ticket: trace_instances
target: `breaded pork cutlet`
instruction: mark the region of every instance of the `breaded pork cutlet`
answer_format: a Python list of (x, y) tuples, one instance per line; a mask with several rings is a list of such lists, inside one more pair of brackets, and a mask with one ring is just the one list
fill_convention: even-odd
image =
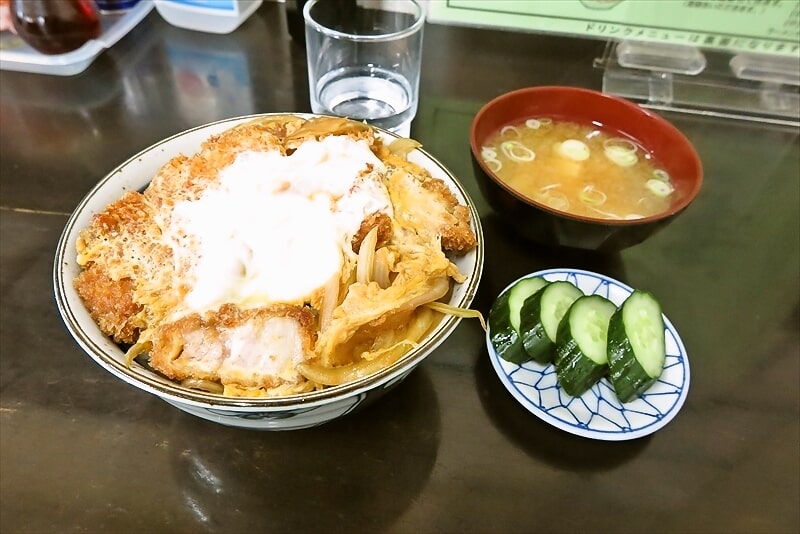
[(477, 246), (477, 239), (470, 225), (470, 213), (468, 207), (461, 204), (445, 183), (441, 180), (432, 176), (425, 169), (413, 174), (406, 169), (407, 161), (390, 155), (386, 160), (388, 168), (386, 181), (395, 211), (395, 218), (399, 221), (406, 221), (408, 225), (417, 228), (428, 228), (440, 235), (442, 248), (461, 255)]
[[(85, 268), (74, 281), (74, 286), (86, 305), (91, 316), (104, 332), (119, 343), (134, 343), (140, 332), (155, 319), (153, 310), (147, 308), (153, 299), (153, 292), (159, 292), (170, 284), (163, 279), (170, 274), (164, 272), (163, 265), (171, 262), (172, 254), (170, 249), (160, 241), (160, 228), (155, 224), (153, 210), (139, 192), (129, 192), (94, 216), (89, 226), (81, 232), (76, 244), (77, 262)], [(166, 295), (156, 297), (166, 304)]]
[(233, 163), (240, 153), (248, 151), (261, 151), (278, 150), (285, 155), (285, 148), (279, 135), (286, 127), (281, 128), (274, 124), (261, 124), (253, 122), (244, 124), (211, 137), (202, 143), (200, 151), (192, 156), (178, 155), (161, 168), (144, 193), (146, 201), (163, 215), (166, 209), (179, 202), (197, 200), (209, 186), (217, 182), (221, 170)]
[(197, 379), (245, 388), (272, 388), (287, 384), (296, 384), (304, 380), (296, 369), (296, 364), (311, 359), (316, 338), (314, 314), (306, 307), (274, 305), (254, 309), (242, 310), (228, 303), (214, 313), (204, 315), (193, 314), (157, 328), (150, 341), (152, 345), (150, 364), (174, 380)]

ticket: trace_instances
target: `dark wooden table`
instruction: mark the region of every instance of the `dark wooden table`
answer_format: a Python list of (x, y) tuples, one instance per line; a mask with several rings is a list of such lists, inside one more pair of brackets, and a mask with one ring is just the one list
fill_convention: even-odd
[(669, 532), (797, 532), (800, 528), (800, 332), (800, 147), (797, 129), (677, 114), (665, 115), (694, 142), (705, 166), (705, 185), (698, 199), (677, 221), (644, 243), (612, 256), (547, 248), (521, 241), (504, 229), (477, 189), (469, 159), (468, 130), (479, 106), (500, 93), (529, 85), (564, 84), (600, 89), (603, 73), (592, 66), (605, 44), (597, 41), (432, 25), (426, 26), (420, 106), (411, 134), (454, 172), (477, 202), (485, 231), (486, 265), (475, 306), (485, 312), (496, 294), (518, 275), (553, 266), (595, 270), (657, 294), (688, 349), (692, 380), (687, 402), (674, 421), (650, 437), (626, 442), (599, 442), (576, 437), (547, 425), (523, 409), (502, 386), (489, 363), (480, 326), (468, 320), (402, 384), (368, 409), (317, 428), (283, 433), (250, 431), (221, 426), (186, 414), (104, 372), (77, 347), (64, 328), (54, 304), (51, 273), (55, 246), (69, 213), (100, 178), (130, 156), (162, 138), (216, 119), (261, 112), (310, 111), (304, 50), (289, 37), (283, 4), (267, 2), (234, 33), (226, 35), (201, 34), (168, 26), (155, 11), (79, 76), (59, 77), (3, 71), (0, 75), (0, 282), (0, 395), (0, 532), (242, 532), (345, 531), (444, 532), (578, 531)]

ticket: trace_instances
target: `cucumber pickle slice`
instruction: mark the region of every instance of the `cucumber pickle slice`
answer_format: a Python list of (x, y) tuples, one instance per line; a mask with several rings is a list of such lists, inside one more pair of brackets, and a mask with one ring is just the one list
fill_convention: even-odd
[(500, 357), (510, 362), (520, 364), (530, 360), (530, 356), (526, 352), (519, 334), (520, 311), (524, 301), (530, 296), (548, 284), (546, 280), (540, 277), (533, 277), (520, 280), (499, 296), (490, 310), (488, 323), (490, 332), (490, 339), (495, 350)]
[(559, 323), (573, 302), (583, 295), (580, 289), (566, 281), (556, 281), (550, 283), (545, 287), (528, 298), (523, 305), (520, 314), (520, 326), (519, 330), (525, 350), (533, 360), (544, 364), (552, 362), (554, 357), (556, 337)]
[(609, 321), (617, 308), (611, 301), (599, 295), (581, 296), (574, 301), (560, 323), (558, 328), (555, 357), (555, 364), (559, 385), (571, 396), (580, 396), (604, 376), (608, 370), (607, 339)]
[(617, 395), (622, 402), (629, 402), (637, 397), (651, 386), (656, 381), (663, 371), (666, 354), (665, 341), (665, 327), (661, 308), (657, 300), (650, 293), (640, 290), (635, 290), (612, 316), (609, 323), (608, 342), (609, 376)]

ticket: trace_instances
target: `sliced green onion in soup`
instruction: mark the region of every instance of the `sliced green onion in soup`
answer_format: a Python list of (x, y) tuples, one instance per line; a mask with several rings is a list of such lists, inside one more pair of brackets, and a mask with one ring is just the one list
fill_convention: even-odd
[(547, 126), (552, 124), (552, 119), (548, 118), (533, 118), (525, 121), (525, 126), (530, 129), (539, 129), (540, 127)]
[(630, 167), (634, 165), (638, 162), (638, 156), (634, 153), (623, 151), (616, 149), (610, 149), (606, 148), (604, 152), (607, 158), (614, 163), (622, 167)]
[(485, 162), (492, 172), (496, 173), (502, 169), (502, 162), (497, 159), (484, 159)]
[(488, 146), (484, 146), (481, 150), (481, 156), (483, 160), (491, 170), (496, 173), (502, 168), (502, 162), (497, 159), (497, 151), (492, 147)]
[(526, 162), (533, 161), (536, 155), (532, 150), (518, 141), (506, 141), (501, 144), (501, 150), (510, 160), (517, 162)]
[(516, 126), (504, 126), (500, 131), (500, 135), (505, 135), (509, 133), (509, 132), (513, 132), (514, 136), (518, 138), (522, 135)]
[(485, 146), (481, 148), (481, 155), (483, 159), (496, 159), (497, 157), (497, 152), (493, 147), (487, 146)]
[(670, 176), (669, 175), (665, 170), (661, 169), (655, 169), (653, 173), (653, 178), (664, 181), (668, 181), (670, 180)]
[(599, 214), (608, 219), (618, 220), (622, 218), (617, 214), (601, 210), (593, 206), (589, 205), (588, 207), (593, 211)]
[(582, 189), (579, 195), (580, 200), (589, 205), (598, 206), (603, 204), (607, 199), (607, 195), (603, 191), (596, 189), (591, 183)]
[(645, 185), (647, 188), (649, 190), (655, 195), (662, 198), (670, 195), (674, 190), (674, 189), (670, 183), (662, 180), (653, 178), (647, 181)]
[(557, 145), (557, 152), (564, 157), (576, 161), (583, 161), (589, 158), (590, 152), (589, 146), (577, 139), (568, 139)]
[(638, 162), (637, 152), (638, 148), (636, 144), (624, 138), (611, 138), (603, 142), (604, 148), (604, 153), (609, 160), (618, 165), (624, 167), (630, 167)]
[(636, 144), (629, 140), (621, 137), (615, 137), (607, 139), (603, 142), (604, 149), (610, 149), (615, 151), (624, 152), (629, 152), (633, 153), (637, 152), (638, 148)]
[(549, 189), (540, 192), (537, 200), (545, 204), (554, 209), (562, 211), (566, 211), (569, 209), (570, 205), (569, 199), (564, 194)]

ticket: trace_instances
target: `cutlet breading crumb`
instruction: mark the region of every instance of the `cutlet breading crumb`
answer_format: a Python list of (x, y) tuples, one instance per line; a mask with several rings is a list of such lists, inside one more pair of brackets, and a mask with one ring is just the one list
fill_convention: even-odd
[(443, 181), (431, 177), (422, 183), (423, 188), (438, 197), (440, 205), (444, 211), (441, 216), (439, 227), (443, 248), (458, 253), (464, 253), (474, 248), (477, 244), (476, 237), (470, 226), (470, 213), (468, 208), (461, 204)]
[(376, 212), (366, 217), (362, 223), (360, 229), (354, 236), (352, 240), (352, 248), (353, 252), (358, 253), (362, 242), (369, 232), (377, 226), (378, 232), (376, 248), (379, 248), (388, 242), (392, 234), (392, 219), (385, 213)]
[(77, 292), (86, 304), (92, 318), (105, 333), (109, 335), (118, 343), (132, 344), (137, 340), (140, 329), (147, 326), (142, 316), (143, 306), (133, 301), (133, 294), (135, 285), (133, 280), (129, 278), (115, 281), (108, 276), (101, 267), (95, 264), (91, 264), (79, 274), (74, 283)]
[(440, 236), (442, 248), (461, 255), (477, 246), (477, 239), (470, 225), (470, 210), (465, 206), (461, 205), (447, 185), (440, 179), (433, 177), (426, 171), (409, 172), (408, 162), (390, 155), (387, 176), (387, 180), (397, 220), (403, 221), (410, 226), (434, 231)]

